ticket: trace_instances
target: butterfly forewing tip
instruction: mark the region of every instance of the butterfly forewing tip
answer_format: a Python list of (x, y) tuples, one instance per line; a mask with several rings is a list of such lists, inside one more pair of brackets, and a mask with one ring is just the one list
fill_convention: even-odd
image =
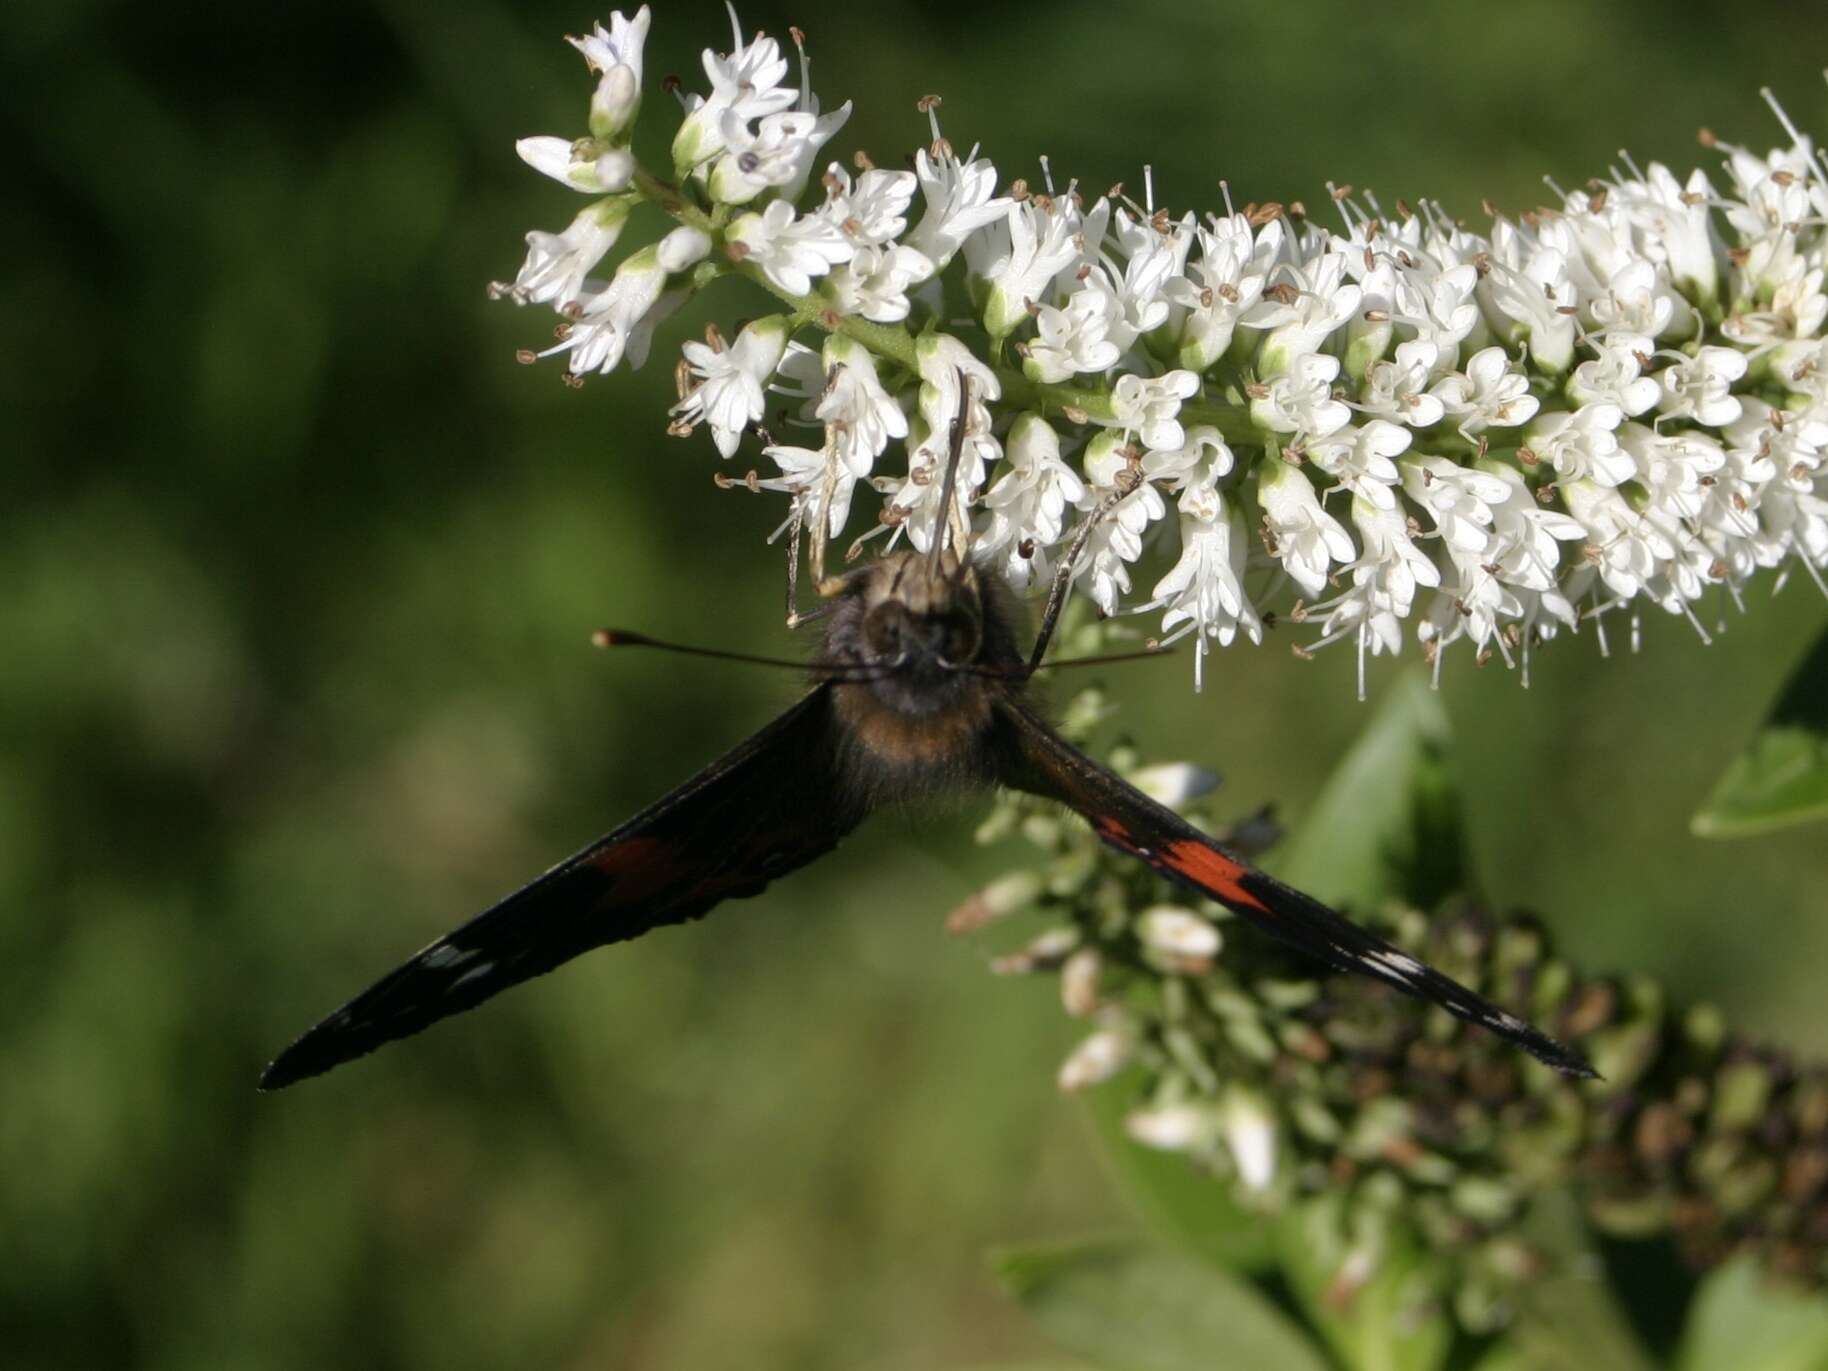
[(1586, 1080), (1600, 1080), (1604, 1079), (1583, 1054), (1532, 1028), (1525, 1036), (1507, 1034), (1515, 1044), (1549, 1067), (1572, 1078)]

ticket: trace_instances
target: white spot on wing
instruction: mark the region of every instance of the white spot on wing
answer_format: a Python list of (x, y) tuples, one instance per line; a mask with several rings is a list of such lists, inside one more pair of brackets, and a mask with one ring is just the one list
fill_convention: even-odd
[(491, 961), (485, 961), (466, 971), (450, 984), (449, 990), (453, 991), (470, 982), (486, 975), (494, 969), (495, 963)]
[(1408, 984), (1424, 970), (1422, 964), (1413, 958), (1393, 950), (1377, 950), (1363, 954), (1363, 961), (1370, 964), (1374, 974), (1379, 971), (1404, 983)]

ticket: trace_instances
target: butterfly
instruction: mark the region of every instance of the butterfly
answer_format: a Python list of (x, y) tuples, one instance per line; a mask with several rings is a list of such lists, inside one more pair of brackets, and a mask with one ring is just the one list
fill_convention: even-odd
[[(1001, 786), (1059, 803), (1085, 817), (1101, 840), (1189, 890), (1218, 902), (1270, 936), (1339, 971), (1369, 976), (1497, 1034), (1555, 1068), (1578, 1077), (1595, 1074), (1583, 1057), (1461, 984), (1262, 871), (1067, 742), (1045, 719), (1030, 691), (1093, 520), (1088, 520), (1057, 575), (1036, 642), (1025, 656), (1018, 643), (1019, 604), (1000, 578), (979, 568), (936, 527), (928, 551), (901, 550), (830, 580), (814, 575), (831, 603), (809, 690), (780, 716), (629, 821), (433, 943), (302, 1035), (266, 1067), (260, 1088), (281, 1089), (403, 1038), (596, 948), (701, 917), (724, 901), (750, 896), (832, 850), (875, 809), (914, 798)], [(969, 383), (963, 375), (940, 508), (949, 511), (969, 407)], [(605, 632), (599, 641), (666, 646), (637, 634)]]

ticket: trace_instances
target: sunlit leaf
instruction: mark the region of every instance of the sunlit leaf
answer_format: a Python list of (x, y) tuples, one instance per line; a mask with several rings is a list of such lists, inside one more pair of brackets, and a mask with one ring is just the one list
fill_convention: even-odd
[(1775, 1286), (1750, 1259), (1738, 1259), (1716, 1270), (1703, 1282), (1695, 1298), (1676, 1358), (1677, 1371), (1823, 1371), (1828, 1368), (1828, 1297)]
[(1745, 836), (1828, 816), (1828, 633), (1822, 634), (1792, 675), (1769, 715), (1746, 749), (1731, 762), (1707, 801), (1691, 820), (1691, 830), (1699, 836), (1726, 838)]
[(1064, 1349), (1113, 1371), (1326, 1371), (1326, 1362), (1311, 1339), (1251, 1284), (1184, 1253), (1118, 1240), (1005, 1250), (992, 1255), (992, 1267), (1001, 1283)]
[(1406, 672), (1392, 686), (1368, 726), (1330, 778), (1313, 809), (1272, 863), (1284, 879), (1326, 901), (1362, 909), (1395, 898), (1425, 908), (1447, 895), (1466, 888), (1468, 877), (1448, 722), (1439, 698), (1419, 672)]

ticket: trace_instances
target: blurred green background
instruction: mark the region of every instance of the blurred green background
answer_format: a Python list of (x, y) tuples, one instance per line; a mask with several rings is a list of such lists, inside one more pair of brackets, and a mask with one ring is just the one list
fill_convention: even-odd
[[(561, 38), (602, 13), (574, 4), (151, 6), (16, 0), (0, 13), (0, 106), (10, 130), (0, 281), (0, 654), (0, 1360), (13, 1367), (939, 1367), (1041, 1355), (1042, 1341), (987, 1288), (985, 1245), (1123, 1222), (1074, 1106), (1056, 1098), (1050, 1073), (1073, 1034), (1047, 985), (999, 982), (939, 921), (1002, 857), (969, 846), (970, 816), (877, 822), (831, 860), (707, 922), (607, 952), (359, 1065), (274, 1098), (251, 1089), (272, 1051), (402, 956), (620, 819), (769, 717), (795, 689), (776, 675), (590, 652), (587, 632), (607, 620), (755, 650), (784, 651), (777, 501), (713, 492), (711, 445), (662, 437), (671, 358), (574, 392), (512, 353), (547, 336), (552, 316), (485, 301), (484, 282), (514, 274), (525, 229), (562, 227), (576, 202), (514, 159), (514, 137), (580, 130), (589, 82)], [(809, 28), (825, 101), (863, 101), (837, 145), (891, 164), (925, 135), (914, 100), (941, 91), (948, 135), (1031, 177), (1036, 153), (1097, 188), (1153, 165), (1160, 199), (1212, 207), (1223, 175), (1241, 198), (1323, 201), (1326, 177), (1476, 213), (1481, 195), (1517, 209), (1631, 151), (1691, 167), (1697, 124), (1763, 148), (1777, 137), (1756, 90), (1773, 85), (1803, 126), (1828, 130), (1828, 15), (1812, 4), (1670, 4), (1051, 4), (744, 8), (745, 26)], [(1601, 663), (1591, 641), (1561, 642), (1538, 658), (1535, 688), (1454, 657), (1446, 697), (1462, 737), (1477, 854), (1499, 902), (1535, 906), (1592, 965), (1644, 968), (1760, 1030), (1827, 1049), (1828, 847), (1822, 828), (1724, 846), (1689, 838), (1685, 821), (1828, 612), (1801, 582), (1703, 648), (1680, 622), (1648, 621), (1643, 652)], [(1144, 750), (1221, 766), (1238, 811), (1272, 798), (1297, 818), (1364, 718), (1343, 650), (1302, 665), (1275, 642), (1226, 655), (1196, 698), (1183, 663), (1135, 667), (1112, 681)], [(697, 49), (728, 41), (722, 9), (698, 0), (660, 7), (648, 71), (698, 77)], [(652, 83), (641, 148), (665, 147), (674, 112)], [(758, 308), (734, 290), (711, 301), (725, 322)]]

